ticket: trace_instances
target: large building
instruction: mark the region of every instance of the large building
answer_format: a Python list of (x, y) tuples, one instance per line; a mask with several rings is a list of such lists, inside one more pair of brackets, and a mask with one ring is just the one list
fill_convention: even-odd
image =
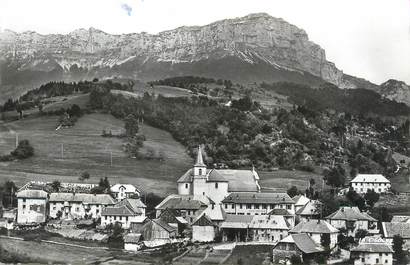
[(104, 207), (110, 206), (115, 204), (114, 199), (110, 195), (106, 194), (97, 194), (75, 193), (51, 193), (49, 201), (50, 205), (50, 214), (49, 214), (51, 218), (72, 219), (82, 219), (84, 218), (97, 219), (101, 216), (101, 212)]
[(355, 191), (360, 194), (361, 193), (365, 193), (369, 190), (373, 190), (378, 193), (385, 193), (389, 191), (391, 187), (391, 184), (389, 180), (382, 175), (380, 174), (359, 174), (352, 180), (351, 180), (350, 184), (354, 191)]
[(132, 223), (136, 223), (140, 224), (143, 223), (146, 218), (145, 213), (146, 206), (138, 199), (133, 199), (127, 198), (112, 206), (107, 206), (102, 209), (101, 218), (101, 225), (104, 227), (108, 225), (117, 223), (121, 224), (122, 228), (129, 229)]
[(18, 192), (17, 195), (18, 208), (17, 209), (17, 224), (38, 224), (46, 222), (47, 213), (47, 209), (48, 195), (45, 191), (41, 190), (23, 189)]
[(139, 198), (141, 194), (140, 195), (140, 191), (133, 185), (129, 184), (114, 184), (116, 185), (112, 185), (110, 189), (111, 191), (112, 196), (118, 201), (121, 201), (127, 198), (131, 198), (131, 197), (135, 198), (135, 197)]
[(351, 257), (354, 261), (354, 265), (376, 265), (380, 264), (387, 265), (393, 265), (393, 251), (390, 245), (383, 240), (379, 237), (364, 237), (359, 243), (359, 245), (351, 250)]
[(260, 192), (259, 177), (257, 173), (254, 169), (250, 170), (213, 169), (208, 169), (203, 160), (201, 147), (199, 147), (196, 161), (193, 168), (189, 169), (178, 181), (178, 194), (183, 195), (200, 195), (209, 197), (215, 204), (219, 204), (229, 193), (236, 192)]
[(228, 214), (247, 215), (266, 215), (274, 209), (283, 209), (287, 210), (290, 214), (295, 214), (295, 210), (294, 206), (295, 202), (291, 199), (287, 193), (278, 193), (244, 192), (235, 192), (228, 195), (222, 202), (224, 211)]
[(358, 230), (365, 230), (372, 234), (377, 234), (379, 231), (377, 227), (377, 220), (366, 213), (360, 211), (358, 207), (340, 207), (337, 211), (333, 213), (326, 217), (326, 220), (333, 226), (338, 229), (342, 229), (346, 230), (348, 236), (354, 236)]

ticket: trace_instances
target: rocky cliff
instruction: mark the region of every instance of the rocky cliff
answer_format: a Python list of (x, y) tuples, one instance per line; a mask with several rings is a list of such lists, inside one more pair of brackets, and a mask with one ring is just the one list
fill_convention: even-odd
[(205, 26), (183, 27), (153, 35), (145, 33), (138, 33), (118, 35), (112, 35), (93, 28), (76, 30), (66, 35), (57, 34), (41, 35), (35, 32), (16, 33), (8, 30), (0, 33), (0, 56), (6, 63), (0, 70), (0, 79), (3, 84), (17, 84), (22, 82), (45, 81), (42, 79), (66, 79), (120, 76), (146, 80), (160, 78), (167, 76), (193, 74), (231, 79), (239, 82), (262, 81), (295, 81), (301, 83), (318, 83), (324, 80), (341, 87), (354, 88), (359, 85), (354, 80), (347, 81), (343, 72), (326, 59), (325, 51), (318, 45), (310, 41), (305, 31), (279, 18), (272, 17), (267, 14), (261, 13), (238, 18), (222, 20)]
[(410, 106), (410, 86), (409, 86), (405, 83), (401, 81), (390, 79), (380, 85), (378, 92), (385, 97), (391, 100), (394, 100), (398, 102), (404, 103)]

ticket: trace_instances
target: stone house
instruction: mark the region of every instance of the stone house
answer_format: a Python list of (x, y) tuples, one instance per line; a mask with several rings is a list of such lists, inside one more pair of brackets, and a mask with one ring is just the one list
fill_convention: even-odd
[(301, 222), (294, 227), (294, 228), (289, 231), (290, 234), (307, 234), (314, 240), (316, 244), (321, 244), (323, 238), (326, 237), (331, 241), (329, 246), (331, 250), (336, 247), (338, 240), (338, 236), (339, 230), (334, 227), (326, 221), (317, 219), (319, 220), (310, 220), (306, 222)]
[(146, 218), (145, 214), (145, 210), (146, 206), (142, 203), (140, 199), (131, 199), (127, 198), (112, 206), (108, 206), (103, 208), (101, 214), (101, 225), (104, 227), (108, 225), (117, 223), (121, 224), (122, 228), (129, 229), (132, 223), (143, 223)]
[(199, 242), (210, 242), (214, 241), (217, 233), (217, 227), (212, 221), (206, 214), (203, 214), (193, 222), (192, 227), (192, 241), (194, 242), (198, 241)]
[(130, 184), (113, 184), (110, 189), (112, 195), (117, 201), (121, 201), (125, 199), (125, 198), (129, 198), (133, 197), (140, 198), (141, 195), (140, 192), (134, 185)]
[(379, 237), (366, 237), (361, 240), (360, 241), (358, 246), (352, 249), (351, 250), (351, 259), (354, 260), (354, 265), (393, 265), (393, 251), (390, 245), (381, 238)]
[(41, 190), (23, 189), (16, 193), (17, 199), (17, 224), (40, 224), (46, 222), (48, 209), (47, 208), (48, 199), (48, 195), (45, 191)]
[(361, 194), (365, 193), (369, 190), (373, 190), (377, 193), (385, 193), (389, 191), (391, 187), (391, 183), (390, 182), (387, 178), (380, 174), (358, 174), (354, 179), (350, 181), (350, 185), (357, 193)]

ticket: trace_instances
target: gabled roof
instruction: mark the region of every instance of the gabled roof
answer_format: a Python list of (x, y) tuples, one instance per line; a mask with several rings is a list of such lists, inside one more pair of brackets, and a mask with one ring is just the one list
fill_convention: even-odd
[(320, 214), (320, 208), (322, 204), (320, 201), (316, 200), (310, 200), (310, 201), (296, 212), (296, 215), (307, 216), (316, 215)]
[(81, 202), (85, 204), (93, 204), (110, 205), (114, 205), (115, 203), (114, 199), (108, 194), (98, 194), (76, 193), (52, 193), (51, 192), (49, 201), (52, 202)]
[(206, 214), (201, 214), (201, 216), (200, 216), (193, 222), (192, 226), (215, 226), (215, 225), (211, 220)]
[(289, 196), (287, 193), (273, 193), (265, 192), (261, 193), (257, 192), (236, 192), (228, 195), (222, 202), (225, 203), (255, 203), (272, 204), (285, 203), (294, 204), (294, 202)]
[(239, 215), (227, 214), (226, 217), (225, 221), (221, 223), (221, 228), (229, 228), (246, 229), (251, 222), (253, 218), (253, 216), (251, 215)]
[(46, 192), (42, 190), (26, 189), (27, 190), (22, 190), (16, 193), (17, 198), (25, 198), (42, 199), (46, 199), (48, 195), (47, 192)]
[(138, 243), (140, 241), (141, 235), (140, 233), (129, 233), (124, 236), (124, 243)]
[(306, 254), (318, 253), (324, 251), (323, 248), (316, 244), (310, 236), (304, 233), (300, 234), (291, 234), (280, 241), (277, 245), (281, 243), (292, 243), (296, 245), (299, 250)]
[(255, 215), (249, 225), (249, 228), (256, 229), (272, 229), (289, 230), (289, 228), (288, 224), (283, 216), (273, 215)]
[(392, 218), (391, 222), (401, 222), (405, 223), (410, 221), (410, 216), (394, 215)]
[(112, 185), (110, 189), (113, 192), (118, 192), (120, 188), (120, 187), (124, 187), (126, 190), (126, 192), (130, 192), (135, 193), (133, 192), (138, 192), (138, 190), (134, 185), (130, 184), (121, 184), (117, 183), (117, 184)]
[(352, 181), (351, 179), (351, 183), (359, 182), (378, 183), (390, 183), (390, 181), (382, 175), (380, 174), (358, 174)]
[(310, 199), (303, 195), (297, 195), (291, 198), (294, 200), (295, 204), (295, 206), (303, 206), (307, 204), (310, 200)]
[(121, 205), (125, 205), (132, 209), (133, 211), (138, 213), (142, 213), (141, 208), (146, 208), (146, 205), (139, 199), (135, 199), (127, 198), (117, 203), (116, 205), (120, 206)]
[(221, 221), (225, 220), (226, 216), (226, 213), (220, 204), (218, 205), (214, 205), (213, 209), (212, 206), (208, 206), (203, 212), (205, 214), (213, 221)]
[(387, 244), (384, 240), (379, 237), (369, 237), (371, 236), (363, 238), (360, 242), (359, 245), (351, 250), (353, 252), (377, 253), (393, 253), (393, 251), (389, 244)]
[(177, 231), (177, 227), (172, 226), (160, 219), (154, 219), (151, 221), (157, 224), (166, 230), (166, 231), (171, 232)]
[(343, 206), (345, 207), (341, 207), (335, 212), (326, 217), (326, 219), (337, 220), (353, 221), (360, 220), (366, 220), (376, 222), (374, 221), (378, 221), (374, 218), (365, 213), (360, 212), (360, 211), (358, 207), (351, 207)]
[(297, 225), (291, 230), (288, 232), (293, 233), (313, 233), (328, 234), (337, 233), (340, 231), (327, 222), (323, 220), (315, 220), (313, 219), (306, 222), (301, 222)]
[(101, 215), (106, 216), (133, 216), (137, 214), (128, 207), (124, 205), (119, 205), (121, 206), (116, 206), (104, 207), (102, 210)]
[(205, 196), (187, 195), (182, 195), (172, 194), (168, 196), (162, 201), (162, 202), (155, 207), (155, 209), (159, 210), (163, 210), (167, 208), (173, 209), (190, 210), (194, 210), (207, 207), (205, 206), (214, 202)]
[(382, 224), (383, 230), (383, 234), (385, 238), (393, 238), (395, 234), (396, 235), (400, 235), (403, 239), (410, 239), (410, 223), (397, 223), (387, 222), (383, 222)]
[(212, 182), (227, 182), (229, 181), (225, 179), (218, 171), (218, 170), (213, 169), (211, 170), (210, 170), (207, 177), (207, 181)]

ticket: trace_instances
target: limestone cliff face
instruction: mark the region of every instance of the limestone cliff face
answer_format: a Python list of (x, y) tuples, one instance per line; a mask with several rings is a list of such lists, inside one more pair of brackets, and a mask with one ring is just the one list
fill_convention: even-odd
[(168, 62), (173, 64), (197, 62), (203, 60), (210, 60), (233, 56), (248, 64), (254, 64), (262, 61), (277, 69), (299, 72), (306, 72), (336, 85), (343, 84), (343, 73), (332, 64), (326, 60), (325, 51), (319, 46), (309, 40), (305, 31), (280, 19), (263, 13), (249, 15), (244, 17), (219, 21), (205, 26), (196, 27), (182, 27), (172, 30), (162, 32), (156, 35), (144, 33), (113, 35), (92, 28), (88, 30), (80, 29), (65, 35), (56, 34), (42, 35), (32, 32), (17, 33), (9, 31), (0, 33), (0, 54), (18, 65), (20, 69), (32, 69), (50, 71), (57, 65), (66, 70), (75, 64), (86, 68), (101, 67), (112, 67), (138, 60), (138, 64), (134, 65), (134, 77), (138, 77), (139, 65), (147, 61), (154, 62)]
[(378, 92), (385, 97), (391, 100), (394, 100), (398, 102), (404, 103), (410, 106), (410, 86), (409, 86), (405, 83), (401, 81), (391, 79), (387, 81), (380, 85), (379, 90)]

